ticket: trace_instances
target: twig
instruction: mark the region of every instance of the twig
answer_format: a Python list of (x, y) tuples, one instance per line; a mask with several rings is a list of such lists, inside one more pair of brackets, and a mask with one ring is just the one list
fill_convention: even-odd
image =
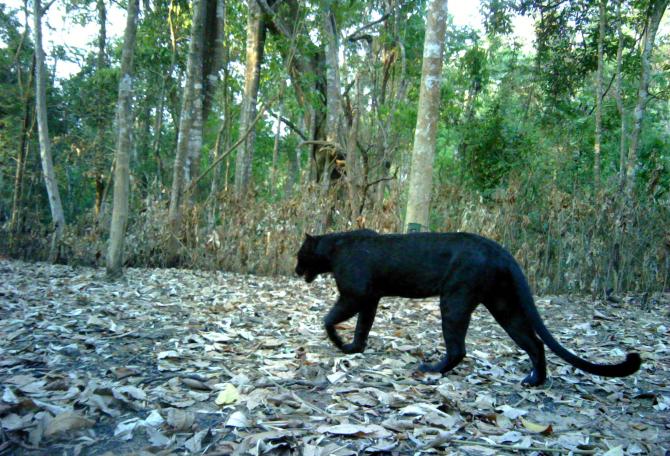
[(275, 386), (278, 384), (285, 386), (291, 386), (295, 385), (300, 386), (304, 386), (314, 388), (324, 388), (329, 385), (327, 381), (314, 381), (295, 379), (279, 379), (275, 380), (262, 381), (255, 383), (255, 387), (260, 387)]
[(257, 123), (269, 107), (275, 102), (278, 97), (275, 97), (268, 103), (261, 106), (258, 113), (249, 127), (240, 138), (215, 160), (211, 163), (209, 167), (196, 178), (191, 181), (191, 183), (184, 193), (187, 193), (193, 190), (197, 183), (228, 155), (238, 147), (248, 136), (255, 128)]
[(358, 35), (363, 31), (376, 25), (383, 22), (391, 16), (392, 12), (390, 12), (383, 15), (378, 19), (362, 26), (350, 34), (345, 38), (345, 41), (354, 41), (358, 39), (357, 35)]
[(297, 145), (299, 146), (297, 147), (302, 147), (308, 145), (330, 146), (336, 149), (342, 150), (342, 146), (338, 143), (324, 140), (306, 140), (308, 141), (303, 141)]
[(393, 180), (397, 178), (397, 169), (396, 172), (391, 176), (386, 177), (375, 180), (366, 184), (366, 190), (370, 187), (379, 183), (385, 181)]
[(295, 124), (285, 117), (271, 111), (268, 111), (268, 114), (272, 117), (279, 120), (293, 131), (300, 136), (302, 140), (308, 140), (306, 134), (298, 128)]
[[(308, 408), (332, 419), (336, 419), (338, 417), (321, 408), (306, 401), (293, 392), (288, 390), (273, 380), (272, 375), (265, 369), (261, 368), (260, 371), (264, 373), (268, 376), (268, 380), (272, 383), (278, 388), (288, 391), (294, 399), (302, 404)], [(363, 424), (364, 422), (352, 416), (349, 416), (349, 420), (350, 419), (359, 423)]]
[(104, 340), (107, 339), (115, 339), (124, 337), (129, 335), (135, 332), (135, 330), (130, 330), (124, 333), (107, 336), (103, 336), (99, 338), (102, 339)]
[(146, 377), (141, 379), (138, 383), (138, 385), (155, 383), (160, 381), (164, 381), (166, 382), (174, 378), (184, 378), (198, 381), (204, 383), (210, 380), (197, 374), (189, 374), (178, 373), (166, 375), (158, 376), (148, 378)]
[(473, 440), (460, 440), (451, 435), (442, 434), (436, 438), (422, 445), (418, 445), (419, 449), (425, 449), (438, 447), (448, 443), (452, 443), (458, 445), (473, 445), (497, 449), (515, 451), (535, 451), (544, 453), (579, 454), (589, 455), (596, 454), (597, 450), (587, 450), (560, 448), (540, 447), (536, 446), (524, 447), (513, 445), (495, 444)]

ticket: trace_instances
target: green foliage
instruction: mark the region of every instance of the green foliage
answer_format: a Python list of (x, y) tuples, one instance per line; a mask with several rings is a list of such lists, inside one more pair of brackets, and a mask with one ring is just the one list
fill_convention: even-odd
[[(594, 76), (597, 65), (598, 1), (486, 0), (482, 2), (484, 32), (448, 22), (435, 167), (435, 208), (431, 218), (433, 229), (472, 229), (504, 240), (524, 256), (536, 283), (548, 283), (544, 289), (557, 289), (570, 268), (590, 278), (598, 265), (590, 258), (613, 247), (606, 237), (617, 223), (614, 214), (620, 159), (621, 117), (614, 96), (618, 39), (616, 10), (609, 7), (605, 40), (605, 95), (603, 99), (602, 187), (606, 209), (593, 209)], [(268, 27), (261, 73), (259, 104), (275, 100), (269, 109), (292, 122), (281, 129), (276, 176), (271, 176), (276, 120), (266, 114), (255, 127), (252, 200), (242, 203), (225, 193), (226, 181), (234, 178), (235, 152), (222, 162), (221, 174), (209, 173), (191, 195), (184, 235), (183, 265), (198, 266), (216, 265), (242, 271), (287, 272), (288, 244), (275, 241), (297, 227), (312, 230), (329, 218), (333, 229), (347, 229), (362, 224), (390, 231), (398, 229), (416, 117), (422, 63), (426, 0), (366, 2), (295, 1), (269, 2), (296, 38), (290, 40)], [(130, 261), (134, 264), (167, 264), (162, 252), (167, 202), (171, 181), (186, 67), (192, 11), (188, 0), (155, 0), (141, 13), (135, 58), (133, 151), (131, 157)], [(118, 68), (122, 42), (117, 39), (107, 43), (108, 67), (98, 69), (95, 46), (82, 53), (65, 46), (53, 50), (58, 59), (79, 62), (80, 72), (48, 81), (48, 114), (56, 171), (71, 232), (72, 256), (85, 257), (86, 247), (75, 245), (81, 238), (103, 252), (105, 220), (94, 229), (92, 210), (96, 195), (95, 179), (101, 175), (108, 184), (116, 138), (114, 120), (118, 86)], [(343, 123), (352, 121), (356, 105), (360, 107), (356, 149), (366, 155), (367, 173), (363, 214), (352, 221), (345, 203), (350, 191), (346, 177), (329, 196), (309, 181), (311, 147), (301, 143), (310, 135), (306, 114), (325, 111), (323, 11), (330, 6), (339, 30)], [(28, 84), (33, 50), (29, 33), (24, 36), (21, 15), (0, 4), (0, 225), (10, 218), (15, 168), (26, 104), (32, 116), (32, 87)], [(667, 210), (663, 212), (670, 187), (670, 37), (660, 35), (653, 57), (653, 75), (640, 143), (636, 193), (639, 216), (667, 225)], [(226, 41), (229, 63), (216, 88), (205, 128), (199, 173), (210, 167), (218, 132), (223, 125), (220, 152), (238, 139), (246, 53), (247, 1), (226, 1)], [(23, 218), (30, 221), (20, 250), (36, 255), (49, 225), (49, 211), (41, 176), (34, 125), (31, 117), (23, 192)], [(623, 40), (622, 83), (625, 122), (630, 133), (640, 74), (639, 42), (649, 1), (628, 0), (622, 3)], [(515, 42), (513, 14), (534, 15), (537, 38), (530, 53)], [(87, 0), (66, 3), (77, 22), (96, 28), (95, 3)], [(637, 224), (622, 255), (630, 255), (662, 232)], [(216, 225), (232, 232), (212, 260), (203, 244)], [(663, 282), (644, 274), (643, 263), (630, 262), (635, 275), (645, 278), (645, 287)], [(297, 78), (289, 57), (315, 69)], [(663, 273), (657, 250), (648, 248), (646, 261)], [(270, 245), (284, 250), (276, 258), (266, 252)], [(298, 99), (293, 83), (302, 83), (304, 99)], [(580, 263), (566, 253), (582, 248)], [(274, 260), (252, 262), (250, 252)], [(541, 245), (540, 254), (526, 253), (529, 245)], [(603, 221), (596, 232), (591, 229), (595, 219)], [(376, 194), (379, 178), (388, 184)], [(290, 185), (301, 178), (302, 186)]]

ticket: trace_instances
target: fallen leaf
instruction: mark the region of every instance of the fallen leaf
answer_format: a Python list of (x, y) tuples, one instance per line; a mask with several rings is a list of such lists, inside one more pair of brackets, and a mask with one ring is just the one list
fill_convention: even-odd
[(245, 414), (239, 411), (234, 411), (230, 416), (226, 422), (224, 426), (239, 428), (245, 428), (249, 427), (249, 422)]
[(219, 392), (215, 400), (215, 403), (220, 406), (225, 405), (236, 403), (239, 399), (239, 393), (236, 387), (230, 383), (226, 383), (222, 391)]
[(167, 409), (167, 424), (174, 430), (178, 432), (186, 431), (190, 429), (193, 424), (195, 420), (195, 415), (191, 412), (178, 409), (174, 408)]
[(384, 438), (392, 436), (393, 434), (382, 426), (374, 424), (366, 425), (359, 425), (346, 423), (346, 424), (318, 426), (317, 432), (341, 435), (355, 435), (376, 438)]
[(553, 431), (551, 423), (547, 425), (535, 423), (524, 419), (523, 417), (519, 417), (524, 428), (532, 432), (547, 435), (551, 434)]
[(62, 432), (73, 431), (92, 427), (95, 423), (95, 421), (84, 417), (76, 412), (64, 412), (52, 418), (48, 423), (43, 434), (47, 437), (53, 436)]

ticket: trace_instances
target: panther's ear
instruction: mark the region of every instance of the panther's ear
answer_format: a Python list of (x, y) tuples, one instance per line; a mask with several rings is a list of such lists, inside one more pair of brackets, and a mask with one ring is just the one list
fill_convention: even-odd
[(312, 241), (316, 238), (312, 236), (306, 232), (305, 233), (305, 241)]

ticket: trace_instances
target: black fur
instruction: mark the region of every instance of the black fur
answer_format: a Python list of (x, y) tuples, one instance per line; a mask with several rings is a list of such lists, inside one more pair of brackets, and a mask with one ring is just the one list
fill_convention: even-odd
[[(546, 378), (546, 364), (543, 343), (567, 362), (584, 371), (600, 376), (619, 377), (630, 375), (639, 369), (641, 361), (638, 353), (629, 353), (623, 362), (611, 365), (594, 364), (575, 355), (560, 345), (549, 332), (539, 315), (526, 279), (515, 259), (503, 247), (491, 240), (477, 235), (465, 233), (421, 233), (380, 235), (370, 229), (319, 236), (307, 236), (297, 255), (296, 273), (310, 283), (320, 274), (332, 272), (341, 295), (324, 320), (325, 329), (332, 343), (345, 353), (355, 353), (364, 351), (369, 332), (372, 326), (380, 298), (386, 296), (417, 298), (439, 296), (443, 335), (447, 353), (443, 359), (433, 364), (421, 364), (420, 370), (445, 373), (457, 366), (466, 354), (465, 339), (471, 315), (478, 304), (482, 303), (511, 337), (530, 357), (533, 369), (522, 383), (534, 386), (542, 384)], [(337, 333), (335, 325), (351, 318), (358, 315), (353, 342), (345, 344)]]

